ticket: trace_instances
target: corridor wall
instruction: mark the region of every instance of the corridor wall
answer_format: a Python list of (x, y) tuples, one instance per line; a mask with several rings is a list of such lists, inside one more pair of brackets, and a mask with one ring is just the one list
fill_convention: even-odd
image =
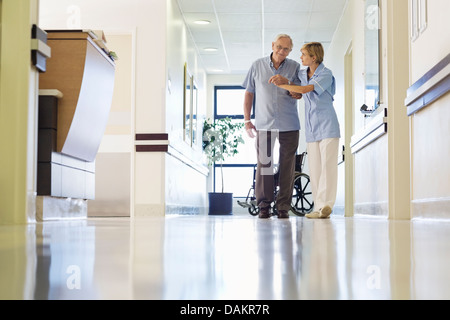
[[(450, 166), (448, 160), (450, 156), (450, 97), (448, 93), (449, 85), (448, 79), (446, 88), (438, 89), (446, 93), (430, 104), (414, 113), (410, 114), (411, 138), (411, 209), (413, 218), (450, 218)], [(450, 29), (450, 21), (447, 16), (450, 9), (450, 2), (445, 0), (427, 1), (425, 21), (419, 21), (416, 37), (411, 33), (410, 48), (410, 83), (411, 87), (410, 94), (414, 94), (419, 83), (425, 84), (418, 87), (421, 91), (438, 77), (449, 78), (450, 34), (441, 31)], [(431, 87), (431, 94), (437, 87)], [(442, 68), (435, 69), (440, 63)], [(410, 23), (417, 22), (411, 19)]]

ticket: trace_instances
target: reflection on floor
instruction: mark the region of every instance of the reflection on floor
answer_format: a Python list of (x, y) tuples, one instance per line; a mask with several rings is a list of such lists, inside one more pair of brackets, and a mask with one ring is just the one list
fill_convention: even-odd
[(287, 221), (275, 219), (262, 220), (249, 215), (215, 216), (200, 215), (196, 216), (176, 215), (164, 217), (142, 218), (92, 218), (81, 220), (46, 222), (27, 225), (0, 226), (0, 299), (120, 299), (201, 300), (230, 299), (234, 300), (325, 299), (450, 299), (450, 221), (389, 221), (378, 218), (355, 218), (333, 217), (329, 220), (308, 220), (294, 215)]

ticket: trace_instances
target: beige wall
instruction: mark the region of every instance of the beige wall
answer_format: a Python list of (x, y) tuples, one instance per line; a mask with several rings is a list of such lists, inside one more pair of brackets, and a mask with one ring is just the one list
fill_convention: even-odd
[[(435, 218), (450, 218), (450, 166), (448, 162), (450, 155), (450, 145), (449, 141), (450, 133), (450, 95), (448, 94), (434, 103), (418, 112), (411, 117), (411, 143), (412, 147), (411, 154), (411, 171), (412, 181), (411, 185), (412, 195), (412, 211), (413, 217)], [(450, 9), (450, 2), (445, 0), (428, 1), (428, 22), (426, 30), (411, 44), (411, 60), (410, 64), (411, 76), (410, 83), (411, 85), (418, 80), (429, 70), (450, 53), (450, 35), (444, 31), (450, 29), (450, 21), (447, 16)]]
[(0, 160), (0, 223), (24, 223), (35, 220), (36, 208), (37, 134), (38, 71), (30, 65), (31, 37), (30, 31), (32, 24), (37, 23), (38, 17), (38, 0), (29, 1), (3, 0), (1, 4), (1, 14), (0, 45), (1, 49), (0, 92)]
[(450, 37), (449, 32), (444, 32), (450, 28), (450, 21), (448, 18), (448, 12), (450, 12), (450, 1), (442, 0), (428, 0), (428, 22), (427, 27), (417, 39), (411, 43), (410, 63), (411, 69), (411, 85), (418, 80), (434, 66), (450, 53)]

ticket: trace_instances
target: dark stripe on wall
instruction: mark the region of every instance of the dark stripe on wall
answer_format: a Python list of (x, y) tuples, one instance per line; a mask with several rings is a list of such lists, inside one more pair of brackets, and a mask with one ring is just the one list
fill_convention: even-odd
[(144, 140), (168, 140), (168, 134), (164, 133), (153, 133), (151, 134), (136, 134), (136, 138), (135, 139), (139, 141)]
[(152, 144), (154, 143), (136, 145), (136, 152), (167, 152), (168, 150), (168, 134), (166, 133), (145, 133), (141, 134), (136, 134), (135, 136), (135, 140), (138, 141), (160, 141), (164, 143), (160, 144)]
[(136, 152), (167, 152), (168, 150), (168, 145), (136, 145)]

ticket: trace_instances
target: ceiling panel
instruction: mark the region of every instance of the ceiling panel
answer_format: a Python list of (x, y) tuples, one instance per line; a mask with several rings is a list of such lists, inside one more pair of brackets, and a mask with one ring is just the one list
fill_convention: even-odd
[(312, 29), (316, 29), (314, 28), (320, 29), (331, 28), (335, 29), (339, 22), (340, 18), (335, 12), (312, 12), (311, 15), (309, 23), (309, 28)]
[(178, 0), (179, 5), (181, 10), (186, 13), (191, 12), (214, 12), (213, 4), (211, 0), (194, 0), (196, 1), (188, 0)]
[[(260, 47), (261, 47), (261, 45), (262, 35), (261, 30), (247, 30), (243, 31), (224, 31), (223, 34), (223, 38), (225, 42), (231, 45), (233, 44), (248, 45), (256, 45)], [(247, 39), (251, 39), (250, 41)]]
[(219, 13), (218, 18), (222, 31), (233, 30), (252, 30), (257, 29), (261, 30), (262, 26), (262, 21), (261, 14), (251, 13), (243, 14), (239, 14)]
[[(215, 8), (217, 12), (222, 13), (257, 13), (261, 14), (262, 10), (262, 0), (211, 0), (214, 4)], [(192, 0), (195, 1), (197, 0)]]
[[(263, 0), (178, 0), (180, 9), (200, 56), (200, 62), (210, 74), (222, 73), (239, 74), (246, 73), (254, 60), (271, 53), (272, 42), (278, 34), (283, 33), (289, 34), (294, 42), (294, 50), (290, 57), (299, 61), (299, 51), (304, 42), (317, 41), (322, 42), (326, 51), (329, 46), (348, 0), (279, 0), (275, 1)], [(194, 20), (210, 20), (210, 25), (195, 25)], [(219, 50), (213, 52), (203, 50), (213, 46)]]
[(278, 0), (276, 1), (264, 1), (265, 12), (289, 12), (287, 13), (294, 12), (310, 12), (312, 7), (313, 0)]
[[(190, 13), (184, 13), (184, 17), (185, 21), (188, 25), (191, 30), (207, 30), (217, 28), (219, 27), (219, 23), (216, 18), (216, 15), (212, 12), (204, 12), (196, 13), (198, 12), (193, 13), (189, 12)], [(208, 26), (208, 28), (207, 29), (205, 25), (198, 25), (194, 23), (197, 20), (207, 20), (211, 22)]]
[(310, 42), (315, 41), (322, 42), (322, 44), (326, 43), (330, 43), (334, 34), (335, 29), (328, 28), (330, 29), (311, 29), (305, 36), (305, 42)]
[[(326, 0), (316, 0), (312, 1), (313, 6), (312, 9), (313, 12), (324, 12), (329, 11), (338, 12), (342, 12), (342, 9), (345, 5), (347, 1), (345, 0), (332, 0), (334, 1)], [(296, 0), (292, 0), (290, 1), (294, 1)]]
[(257, 57), (262, 55), (262, 48), (260, 45), (252, 43), (248, 43), (250, 44), (237, 44), (227, 45), (227, 53), (229, 56), (238, 57), (248, 56), (253, 57), (257, 56)]
[(287, 29), (293, 29), (291, 30), (299, 29), (303, 29), (307, 27), (309, 22), (310, 13), (265, 13), (264, 24), (265, 28), (272, 29), (280, 28)]

